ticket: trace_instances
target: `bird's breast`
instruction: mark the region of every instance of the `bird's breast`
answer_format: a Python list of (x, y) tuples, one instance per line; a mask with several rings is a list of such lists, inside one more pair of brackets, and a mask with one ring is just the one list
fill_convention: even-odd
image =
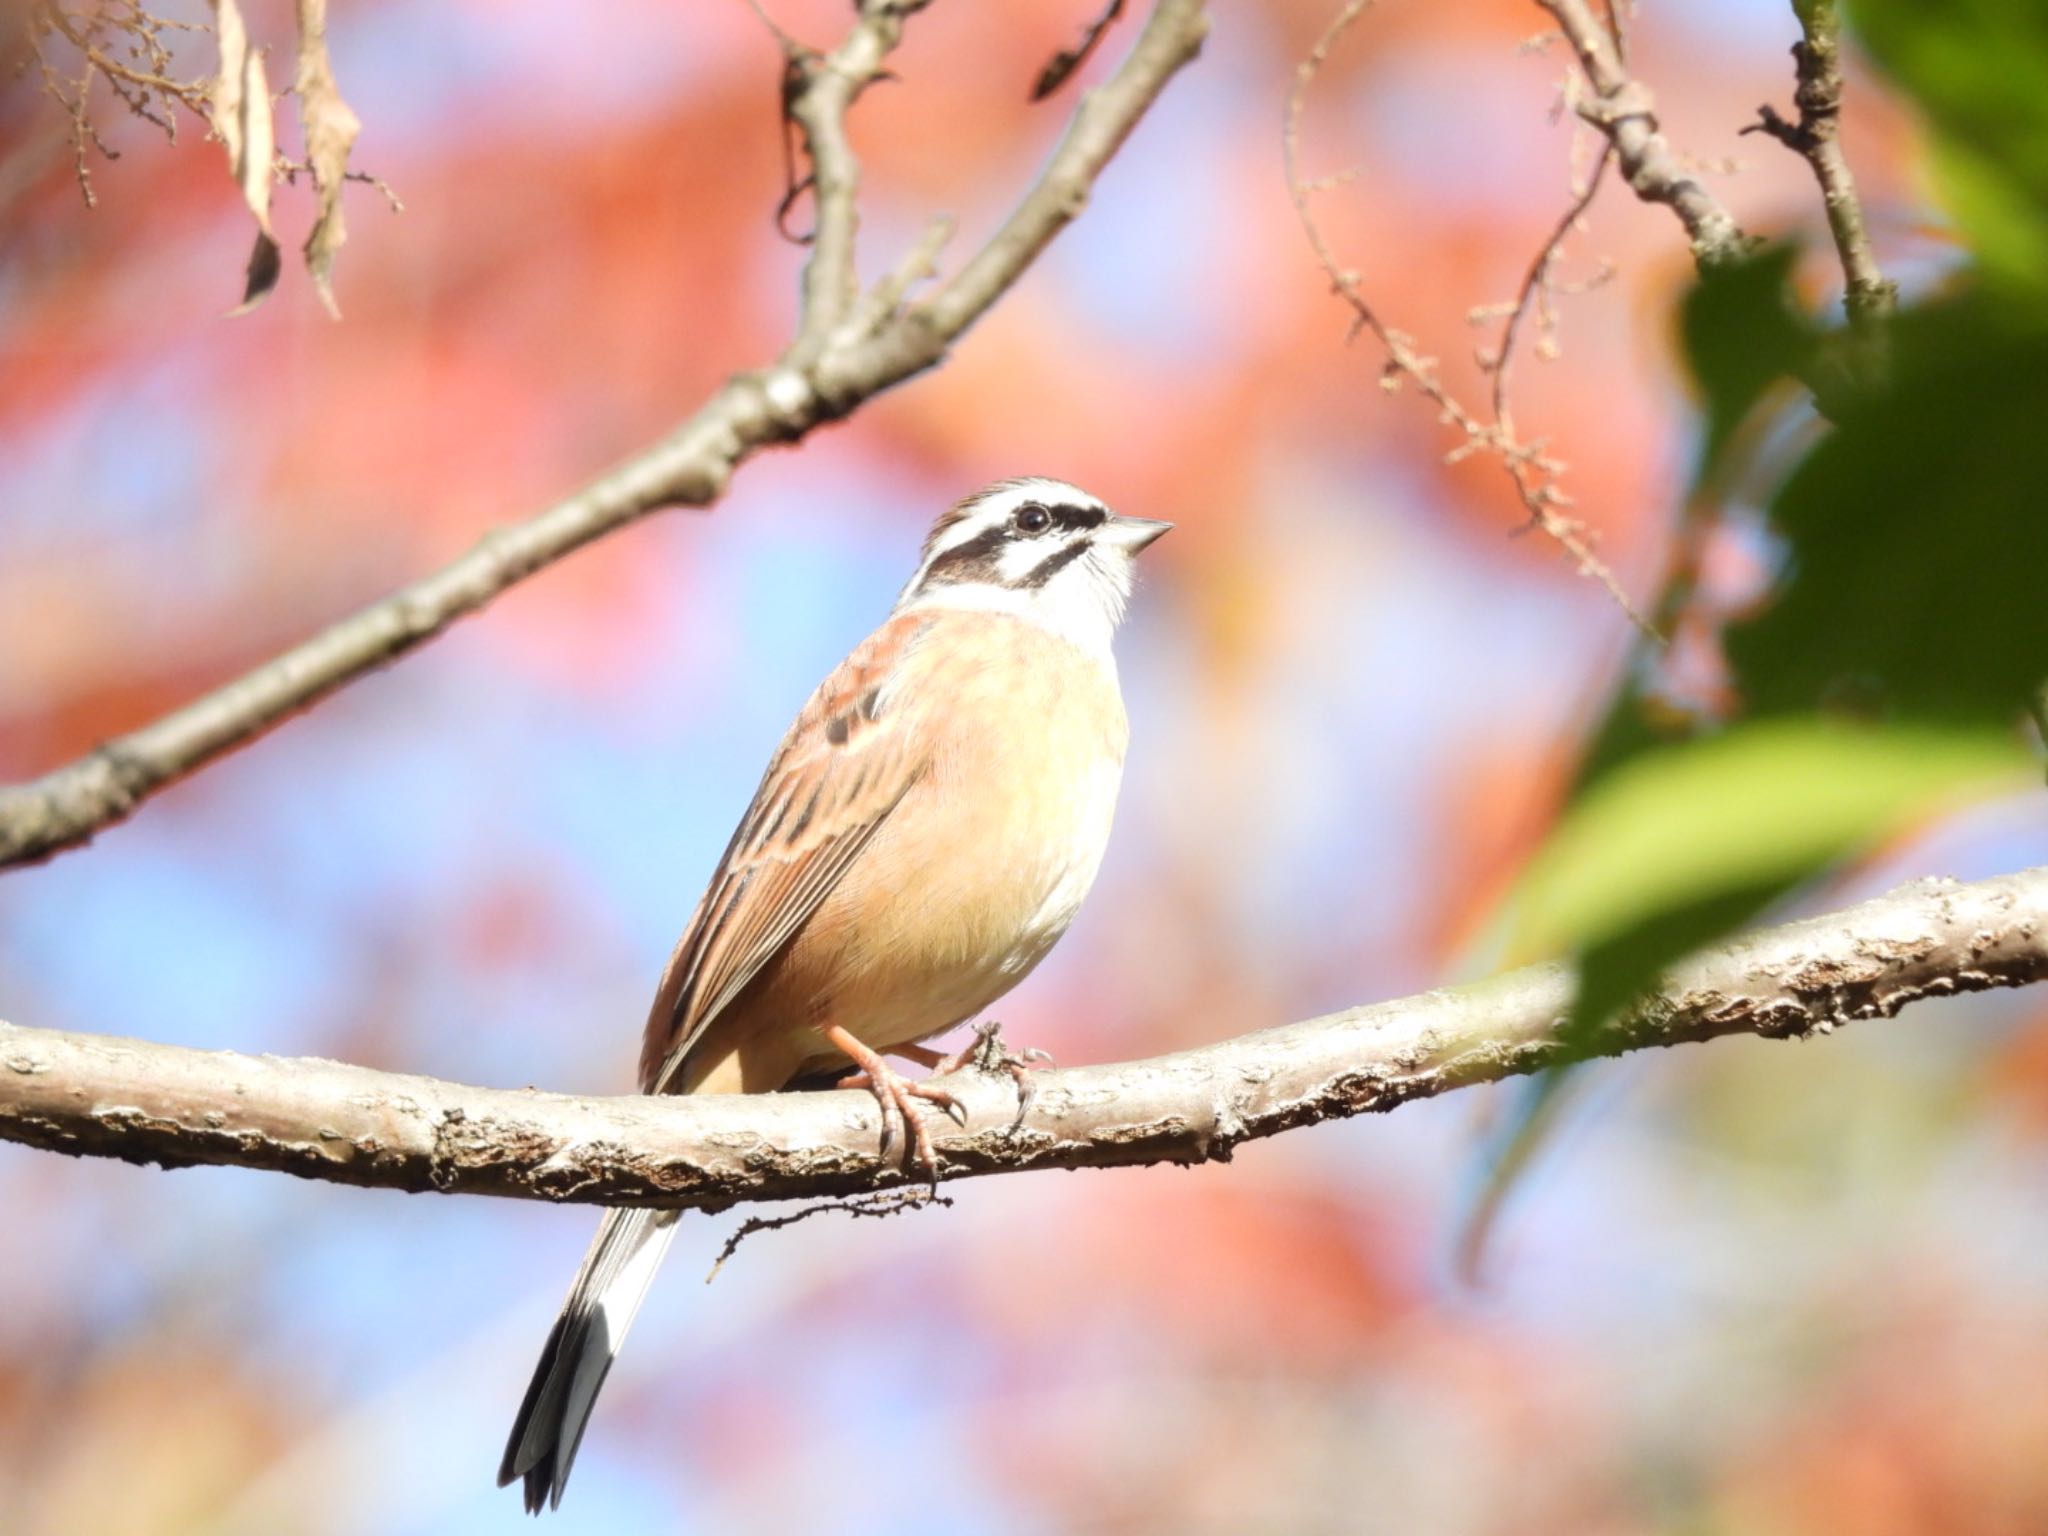
[(925, 734), (929, 765), (792, 947), (787, 981), (848, 1029), (879, 1049), (924, 1037), (980, 1011), (1024, 977), (1063, 934), (1093, 882), (1107, 843), (1122, 771), (1127, 729), (1116, 677), (1100, 659), (1020, 622), (980, 614), (940, 620), (890, 689), (890, 704), (914, 715), (907, 725)]

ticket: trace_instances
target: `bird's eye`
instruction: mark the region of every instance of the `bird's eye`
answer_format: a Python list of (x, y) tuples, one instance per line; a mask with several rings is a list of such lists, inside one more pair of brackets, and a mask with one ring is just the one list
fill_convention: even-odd
[(1034, 534), (1042, 532), (1051, 524), (1052, 519), (1048, 510), (1043, 506), (1034, 503), (1026, 505), (1018, 510), (1014, 518), (1014, 526), (1020, 531), (1027, 534)]

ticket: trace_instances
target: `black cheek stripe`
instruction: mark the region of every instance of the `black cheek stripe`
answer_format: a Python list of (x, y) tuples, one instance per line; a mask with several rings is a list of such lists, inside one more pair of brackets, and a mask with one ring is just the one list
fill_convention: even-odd
[(1086, 539), (1077, 539), (1033, 567), (1013, 585), (1023, 589), (1036, 589), (1042, 587), (1062, 569), (1088, 553), (1090, 546)]
[(964, 541), (943, 551), (933, 559), (926, 573), (926, 579), (964, 567), (991, 560), (1007, 541), (1007, 531), (1001, 527), (994, 527), (983, 531)]

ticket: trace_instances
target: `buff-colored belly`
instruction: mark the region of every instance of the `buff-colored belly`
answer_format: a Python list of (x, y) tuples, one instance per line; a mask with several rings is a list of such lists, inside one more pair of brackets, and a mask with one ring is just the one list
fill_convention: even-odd
[[(1095, 668), (1039, 666), (1019, 697), (1001, 697), (988, 687), (961, 690), (951, 699), (932, 766), (785, 950), (706, 1033), (685, 1073), (687, 1091), (763, 1091), (846, 1060), (819, 1033), (828, 1025), (841, 1026), (878, 1051), (924, 1039), (976, 1015), (1023, 979), (1064, 932), (1094, 878), (1106, 844), (1122, 767), (1125, 725), (1113, 678)], [(1018, 711), (1037, 711), (1034, 730), (1017, 733)]]

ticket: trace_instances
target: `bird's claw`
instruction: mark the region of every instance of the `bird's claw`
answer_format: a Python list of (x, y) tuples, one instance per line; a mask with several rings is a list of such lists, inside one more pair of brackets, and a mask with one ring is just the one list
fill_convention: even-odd
[(926, 1115), (918, 1100), (934, 1104), (950, 1119), (963, 1128), (967, 1122), (966, 1110), (955, 1095), (931, 1083), (906, 1079), (877, 1060), (875, 1064), (839, 1080), (838, 1087), (868, 1090), (876, 1099), (881, 1117), (880, 1156), (887, 1157), (900, 1125), (906, 1144), (906, 1165), (921, 1171), (935, 1188), (938, 1181), (939, 1166)]
[(1017, 1112), (1008, 1130), (1014, 1134), (1022, 1125), (1035, 1098), (1036, 1084), (1031, 1074), (1038, 1067), (1055, 1065), (1051, 1053), (1035, 1046), (1013, 1051), (1002, 1038), (1000, 1022), (988, 1018), (976, 1024), (974, 1039), (953, 1056), (939, 1064), (934, 1075), (942, 1076), (971, 1067), (985, 1075), (1007, 1075), (1016, 1084), (1019, 1102)]

